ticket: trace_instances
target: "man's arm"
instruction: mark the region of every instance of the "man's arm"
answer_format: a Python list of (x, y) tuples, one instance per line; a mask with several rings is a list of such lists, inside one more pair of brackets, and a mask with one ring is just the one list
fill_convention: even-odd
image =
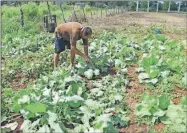
[(88, 56), (88, 45), (84, 45), (84, 51), (86, 56)]
[(85, 55), (88, 56), (88, 40), (87, 39), (83, 39), (84, 49)]
[(85, 57), (85, 55), (76, 48), (76, 40), (77, 42), (76, 38), (74, 38), (70, 41), (71, 45), (71, 52), (75, 54), (79, 55), (83, 57)]

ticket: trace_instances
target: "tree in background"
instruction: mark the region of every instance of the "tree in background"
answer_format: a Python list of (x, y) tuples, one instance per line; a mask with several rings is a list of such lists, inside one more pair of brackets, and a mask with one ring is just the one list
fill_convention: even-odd
[[(176, 3), (172, 1), (171, 0), (170, 10), (175, 11), (176, 11), (178, 7)], [(168, 10), (169, 5), (169, 1), (165, 1), (162, 6), (163, 8), (161, 9), (165, 10)]]
[(147, 7), (147, 1), (142, 1), (140, 4), (140, 8), (143, 8), (145, 10)]
[(181, 11), (185, 11), (186, 13), (187, 9), (187, 1), (182, 1), (181, 6)]
[(136, 11), (136, 2), (132, 1), (131, 1), (129, 2), (128, 3), (128, 7), (129, 9), (134, 11), (135, 9)]
[(176, 3), (176, 2), (171, 1), (171, 8), (170, 6), (171, 10), (177, 10), (178, 8), (177, 4)]

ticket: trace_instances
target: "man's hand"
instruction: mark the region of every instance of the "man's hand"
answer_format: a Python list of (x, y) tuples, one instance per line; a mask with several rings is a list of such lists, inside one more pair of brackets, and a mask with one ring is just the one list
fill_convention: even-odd
[(86, 62), (89, 63), (90, 63), (90, 59), (89, 56), (85, 55), (84, 57)]

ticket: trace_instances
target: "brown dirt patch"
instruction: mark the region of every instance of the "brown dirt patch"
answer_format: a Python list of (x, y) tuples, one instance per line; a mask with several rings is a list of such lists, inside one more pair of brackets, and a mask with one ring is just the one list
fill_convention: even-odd
[(166, 24), (170, 26), (184, 27), (185, 29), (186, 23), (186, 16), (185, 14), (171, 13), (156, 13), (150, 12), (152, 13), (142, 12), (124, 12), (126, 13), (117, 14), (113, 16), (107, 16), (109, 17), (103, 16), (102, 18), (99, 16), (95, 16), (92, 18), (89, 17), (89, 21), (88, 23), (92, 26), (113, 27), (118, 26), (118, 27), (131, 24), (133, 23), (145, 26), (156, 24), (160, 25), (161, 24)]
[(26, 84), (23, 84), (19, 82), (13, 81), (12, 84), (12, 89), (16, 91), (20, 89), (24, 89), (28, 87), (27, 86)]
[(130, 93), (143, 93), (144, 92), (144, 88), (143, 84), (140, 84), (138, 80), (138, 73), (135, 72), (135, 69), (139, 66), (137, 65), (135, 66), (131, 65), (128, 69), (128, 77), (130, 81), (129, 86), (127, 88), (127, 92)]
[(130, 124), (130, 126), (125, 128), (119, 129), (119, 132), (122, 133), (148, 133), (148, 127), (147, 126), (142, 124), (143, 125), (138, 126), (135, 124)]
[(176, 88), (174, 92), (175, 93), (179, 94), (184, 96), (187, 95), (187, 90), (184, 90), (180, 88)]
[[(135, 113), (134, 115), (135, 107), (137, 102), (137, 98), (133, 95), (138, 94), (143, 94), (145, 92), (144, 87), (143, 85), (139, 83), (138, 79), (138, 75), (135, 71), (135, 69), (139, 66), (137, 65), (135, 66), (131, 65), (130, 67), (129, 65), (128, 72), (128, 76), (130, 80), (130, 83), (128, 87), (127, 88), (128, 97), (125, 102), (127, 102), (130, 112), (129, 111), (130, 122), (130, 126), (123, 128), (122, 128), (118, 130), (122, 133), (147, 133), (148, 131), (148, 126), (143, 124), (139, 126), (136, 124), (135, 119)], [(149, 93), (151, 93), (150, 91)]]
[(178, 97), (173, 99), (172, 98), (172, 102), (175, 104), (179, 104), (181, 100), (182, 97)]
[[(170, 13), (158, 13), (150, 12), (152, 13), (142, 12), (124, 12), (126, 13), (122, 13), (111, 16), (107, 16), (106, 18), (105, 14), (102, 18), (99, 16), (95, 16), (91, 18), (89, 15), (88, 18), (89, 21), (83, 24), (91, 26), (93, 29), (98, 30), (109, 30), (107, 29), (114, 30), (118, 30), (120, 29), (133, 34), (141, 34), (142, 36), (142, 33), (147, 34), (148, 31), (147, 30), (143, 30), (144, 27), (153, 26), (162, 27), (163, 31), (163, 33), (170, 37), (168, 38), (174, 39), (185, 40), (186, 19), (186, 14)], [(135, 29), (134, 31), (132, 30), (134, 27)], [(138, 29), (136, 29), (137, 26)], [(141, 30), (142, 28), (142, 32)]]
[(154, 124), (154, 128), (157, 133), (162, 133), (162, 132), (165, 127), (166, 126), (162, 123), (160, 123), (155, 125)]
[(20, 131), (21, 125), (22, 125), (24, 121), (23, 118), (20, 118), (16, 120), (18, 124), (17, 128), (13, 131), (17, 133), (22, 133), (21, 129)]
[(24, 74), (23, 73), (19, 73), (14, 76), (17, 78), (23, 78), (24, 76)]

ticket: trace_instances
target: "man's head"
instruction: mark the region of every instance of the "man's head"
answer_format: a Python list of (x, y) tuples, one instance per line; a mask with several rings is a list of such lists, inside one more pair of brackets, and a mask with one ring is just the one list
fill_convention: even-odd
[(92, 33), (92, 29), (89, 27), (83, 27), (83, 29), (81, 31), (81, 36), (83, 39), (87, 39), (91, 37)]

